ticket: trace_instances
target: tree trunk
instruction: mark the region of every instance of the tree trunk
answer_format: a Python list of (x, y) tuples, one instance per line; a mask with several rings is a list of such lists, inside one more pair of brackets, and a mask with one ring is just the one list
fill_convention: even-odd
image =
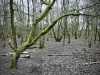
[(65, 46), (65, 26), (64, 24), (64, 29), (63, 34), (64, 38), (63, 36), (63, 46)]
[(99, 39), (100, 42), (100, 33), (98, 29), (97, 31)]
[(91, 48), (92, 42), (92, 40), (89, 40), (88, 43), (88, 48)]
[(79, 34), (79, 38), (81, 38), (82, 33), (84, 26), (84, 24), (81, 29)]
[(23, 51), (24, 51), (31, 45), (26, 41), (23, 45), (16, 50), (16, 52), (14, 52), (14, 54), (12, 58), (11, 67), (13, 69), (19, 68), (17, 66), (17, 62), (19, 58)]
[(12, 36), (14, 47), (14, 49), (17, 49), (17, 45), (16, 36), (16, 30), (14, 26), (14, 22), (13, 24), (14, 20), (14, 15), (13, 4), (13, 0), (10, 0), (10, 7), (11, 19), (11, 24)]
[(70, 43), (70, 34), (68, 34), (68, 43)]
[(99, 36), (99, 42), (100, 40), (100, 33), (98, 34)]
[(75, 32), (75, 39), (77, 39), (77, 32)]
[(16, 69), (17, 67), (17, 63), (19, 56), (18, 57), (16, 53), (15, 53), (12, 58), (12, 60), (11, 67), (9, 68)]
[(46, 48), (45, 47), (44, 45), (45, 39), (44, 41), (44, 37), (43, 35), (40, 39), (40, 44), (39, 48), (42, 49)]

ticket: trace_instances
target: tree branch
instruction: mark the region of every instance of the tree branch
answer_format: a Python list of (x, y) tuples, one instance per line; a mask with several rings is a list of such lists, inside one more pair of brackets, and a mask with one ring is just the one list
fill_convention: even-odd
[(95, 15), (88, 14), (78, 13), (69, 13), (65, 14), (55, 19), (54, 20), (51, 24), (52, 25), (50, 25), (44, 30), (35, 38), (32, 40), (31, 45), (33, 45), (39, 38), (47, 33), (58, 21), (59, 20), (63, 18), (64, 17), (72, 15), (73, 16), (77, 16), (81, 15), (86, 16), (90, 16), (95, 17)]
[(79, 11), (85, 9), (94, 7), (95, 6), (100, 3), (100, 1), (99, 1), (94, 4), (89, 6), (83, 7), (78, 10), (75, 9), (67, 11), (69, 12), (76, 11), (74, 10)]
[(11, 39), (9, 39), (8, 43), (10, 47), (14, 50), (14, 48), (11, 43)]
[(40, 0), (41, 4), (43, 4), (50, 5), (50, 4), (44, 1), (45, 0)]
[(37, 18), (36, 21), (38, 22), (42, 20), (48, 13), (51, 8), (55, 2), (57, 0), (53, 0), (51, 4), (47, 6), (47, 7), (44, 12), (40, 15), (41, 16)]
[(30, 42), (31, 42), (33, 38), (33, 34), (35, 34), (35, 29), (37, 25), (48, 13), (51, 8), (55, 2), (57, 0), (53, 0), (51, 4), (49, 5), (47, 5), (47, 7), (43, 13), (35, 20), (32, 26), (32, 29), (30, 33), (27, 41)]

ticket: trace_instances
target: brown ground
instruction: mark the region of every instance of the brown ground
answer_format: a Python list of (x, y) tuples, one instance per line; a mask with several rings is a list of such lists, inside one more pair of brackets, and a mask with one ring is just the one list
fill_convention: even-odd
[[(51, 40), (45, 42), (45, 47), (47, 48), (42, 50), (37, 48), (33, 49), (28, 49), (25, 51), (29, 52), (30, 58), (20, 58), (18, 62), (18, 69), (16, 70), (11, 70), (10, 67), (11, 61), (11, 57), (9, 56), (0, 56), (0, 75), (100, 75), (100, 44), (97, 40), (97, 43), (95, 44), (92, 43), (92, 48), (88, 48), (87, 45), (87, 43), (81, 39), (76, 39), (78, 40), (72, 39), (70, 40), (72, 40), (70, 44), (66, 43), (64, 47), (63, 48), (62, 42), (60, 43), (55, 42), (53, 39), (49, 39)], [(9, 53), (13, 51), (11, 49), (7, 44), (6, 47), (2, 47), (2, 42), (0, 38), (0, 54)], [(58, 55), (64, 54), (68, 56), (47, 56), (50, 54), (60, 54)], [(36, 46), (38, 44), (37, 42)], [(66, 41), (67, 43), (67, 40)]]

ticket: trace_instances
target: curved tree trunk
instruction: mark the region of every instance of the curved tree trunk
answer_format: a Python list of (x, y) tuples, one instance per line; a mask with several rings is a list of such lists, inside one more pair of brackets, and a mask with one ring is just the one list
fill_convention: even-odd
[[(26, 42), (22, 44), (22, 46), (16, 49), (16, 52), (15, 50), (14, 54), (12, 58), (11, 67), (12, 69), (16, 69), (17, 67), (17, 62), (22, 52), (26, 50), (26, 49), (32, 45), (34, 45), (38, 39), (49, 31), (57, 22), (56, 20), (60, 20), (58, 19), (57, 19), (46, 29), (40, 33), (37, 37), (33, 39), (33, 34), (35, 33), (35, 29), (37, 25), (48, 13), (51, 8), (55, 2), (57, 0), (53, 0), (51, 4), (49, 5), (47, 5), (47, 7), (43, 13), (35, 20), (33, 24), (32, 29)], [(12, 9), (13, 0), (10, 0), (10, 8)], [(14, 21), (13, 20), (13, 16), (11, 16), (11, 21)], [(14, 36), (13, 39), (15, 39)], [(14, 28), (11, 29), (13, 30)], [(14, 22), (10, 22), (12, 23)], [(13, 27), (15, 26), (11, 26)], [(11, 12), (12, 14), (12, 11)], [(13, 33), (13, 32), (12, 31), (12, 33)]]
[(19, 58), (23, 51), (24, 51), (31, 45), (27, 42), (25, 42), (21, 47), (17, 48), (16, 52), (14, 52), (14, 54), (12, 58), (11, 67), (13, 69), (19, 68), (17, 66), (17, 62)]

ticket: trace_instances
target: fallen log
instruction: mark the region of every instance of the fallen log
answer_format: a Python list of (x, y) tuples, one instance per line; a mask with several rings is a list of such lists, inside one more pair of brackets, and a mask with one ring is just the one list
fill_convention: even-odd
[(9, 56), (9, 54), (1, 54), (1, 56)]
[(98, 62), (95, 62), (83, 63), (84, 66), (95, 64), (100, 64), (100, 61), (96, 61)]
[(40, 47), (29, 47), (26, 49), (31, 49), (38, 48)]
[(70, 55), (64, 54), (50, 54), (47, 56), (68, 56)]
[(3, 68), (0, 68), (0, 70), (3, 70)]
[(21, 58), (30, 58), (30, 55), (20, 55)]
[(100, 53), (93, 53), (96, 54), (100, 54)]
[[(22, 54), (19, 56), (22, 58), (31, 58), (29, 57), (31, 56), (26, 53)], [(1, 56), (8, 56), (12, 57), (14, 54), (15, 53), (10, 53), (8, 54), (1, 54)]]
[(30, 52), (25, 52), (25, 51), (21, 54), (28, 54)]

